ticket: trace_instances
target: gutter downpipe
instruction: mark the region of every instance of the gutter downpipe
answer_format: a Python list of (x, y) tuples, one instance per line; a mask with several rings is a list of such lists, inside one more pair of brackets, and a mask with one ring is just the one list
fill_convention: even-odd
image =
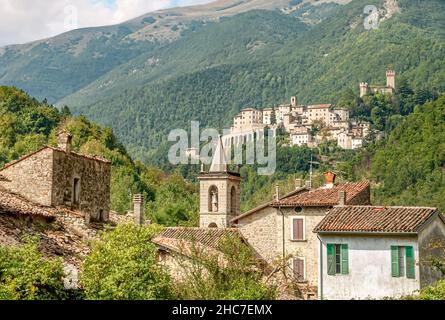
[(286, 256), (285, 253), (285, 225), (284, 214), (282, 210), (281, 211), (281, 207), (279, 204), (278, 209), (281, 214), (282, 218), (282, 254), (283, 264), (284, 266)]
[(319, 261), (318, 265), (319, 265), (318, 270), (318, 274), (319, 282), (318, 291), (319, 299), (322, 300), (323, 300), (323, 243), (318, 233), (317, 232), (317, 237), (319, 241)]

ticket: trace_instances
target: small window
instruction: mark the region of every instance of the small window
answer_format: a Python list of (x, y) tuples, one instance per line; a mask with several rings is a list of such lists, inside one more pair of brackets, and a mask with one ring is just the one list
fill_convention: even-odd
[(349, 268), (348, 255), (349, 257), (348, 248), (348, 244), (327, 244), (327, 267), (328, 275), (345, 274), (343, 275), (349, 274)]
[(302, 212), (303, 208), (302, 210), (302, 207), (296, 207), (295, 210), (295, 212), (299, 213)]
[(392, 277), (405, 277), (411, 279), (415, 279), (415, 267), (414, 254), (414, 250), (412, 246), (391, 246), (391, 271)]
[(291, 235), (291, 240), (297, 241), (300, 240), (305, 240), (304, 219), (303, 217), (296, 217), (291, 219), (292, 224)]
[(80, 178), (74, 178), (73, 183), (73, 203), (75, 204), (79, 204), (80, 200)]

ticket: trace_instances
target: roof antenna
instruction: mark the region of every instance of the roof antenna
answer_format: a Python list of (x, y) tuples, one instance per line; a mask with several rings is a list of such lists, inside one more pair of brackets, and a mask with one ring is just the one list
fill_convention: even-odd
[(309, 162), (310, 164), (310, 185), (312, 189), (313, 172), (313, 164), (315, 164), (319, 165), (321, 163), (314, 161), (313, 160), (313, 154), (311, 154), (311, 161)]

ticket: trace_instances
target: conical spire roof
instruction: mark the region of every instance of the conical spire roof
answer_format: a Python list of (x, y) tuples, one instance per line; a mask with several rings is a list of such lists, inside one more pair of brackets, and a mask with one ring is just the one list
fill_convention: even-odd
[(222, 139), (222, 136), (219, 136), (218, 144), (217, 145), (209, 172), (226, 172), (228, 169), (228, 163), (225, 152)]

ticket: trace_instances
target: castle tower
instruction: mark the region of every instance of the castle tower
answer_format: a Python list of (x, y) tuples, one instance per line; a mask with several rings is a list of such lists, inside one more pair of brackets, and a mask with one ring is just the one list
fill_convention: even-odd
[(387, 87), (394, 89), (395, 89), (395, 76), (396, 74), (394, 70), (389, 70), (386, 72), (387, 82)]
[(220, 137), (213, 159), (212, 163), (208, 172), (204, 172), (203, 167), (198, 177), (200, 184), (200, 228), (226, 228), (230, 226), (230, 220), (240, 214), (240, 185), (241, 179), (240, 174), (228, 171), (228, 163), (223, 145), (222, 138)]
[(296, 96), (292, 96), (291, 99), (291, 105), (292, 107), (296, 107), (298, 104), (297, 98)]
[(360, 97), (362, 97), (366, 95), (368, 93), (369, 89), (369, 84), (365, 82), (361, 82), (363, 83), (360, 83)]

